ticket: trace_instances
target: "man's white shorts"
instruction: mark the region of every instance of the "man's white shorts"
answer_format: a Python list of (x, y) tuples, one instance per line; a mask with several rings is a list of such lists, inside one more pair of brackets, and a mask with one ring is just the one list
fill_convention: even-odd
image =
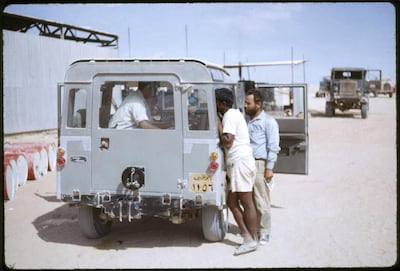
[(256, 170), (255, 161), (253, 157), (247, 158), (242, 158), (235, 161), (227, 161), (227, 175), (229, 176), (230, 180), (229, 190), (233, 192), (252, 192), (255, 179), (256, 175)]

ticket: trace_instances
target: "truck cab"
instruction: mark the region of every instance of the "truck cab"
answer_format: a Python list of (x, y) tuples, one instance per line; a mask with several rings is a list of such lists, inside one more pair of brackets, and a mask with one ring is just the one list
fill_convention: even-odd
[[(369, 83), (368, 78), (369, 74), (375, 71), (380, 71), (378, 70), (369, 70), (362, 68), (332, 68), (329, 84), (329, 88), (326, 92), (326, 101), (325, 112), (326, 116), (331, 117), (335, 115), (335, 109), (338, 109), (342, 111), (353, 109), (357, 109), (361, 110), (361, 116), (364, 120), (367, 118), (369, 109), (369, 94), (375, 90), (375, 84)], [(376, 82), (380, 82), (380, 79)]]
[[(235, 98), (234, 106), (243, 112), (245, 92), (238, 84), (232, 81), (228, 72), (220, 66), (195, 59), (83, 59), (72, 63), (66, 73), (64, 82), (58, 85), (59, 146), (57, 156), (57, 198), (73, 206), (79, 207), (79, 223), (82, 233), (89, 238), (98, 238), (110, 232), (113, 221), (132, 221), (148, 216), (164, 218), (178, 224), (200, 217), (204, 236), (208, 241), (219, 241), (224, 239), (228, 227), (227, 190), (224, 154), (220, 146), (216, 121), (215, 88), (227, 87), (233, 90)], [(150, 104), (151, 123), (165, 128), (161, 129), (144, 129), (140, 128), (120, 129), (109, 124), (112, 118), (127, 96), (138, 91), (140, 82), (154, 82), (155, 91)]]

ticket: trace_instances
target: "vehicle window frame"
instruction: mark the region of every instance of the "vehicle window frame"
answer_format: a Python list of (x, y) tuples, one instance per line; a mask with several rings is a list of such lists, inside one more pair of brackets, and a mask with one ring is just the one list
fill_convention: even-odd
[[(65, 126), (69, 129), (86, 129), (88, 126), (88, 122), (90, 114), (88, 118), (88, 101), (89, 91), (85, 88), (80, 87), (76, 86), (72, 86), (66, 91), (67, 99), (67, 103), (66, 122)], [(77, 96), (76, 94), (80, 92), (84, 95), (81, 99), (85, 99), (80, 104), (82, 107), (78, 109), (75, 107), (79, 106), (76, 98)]]
[[(163, 83), (168, 84), (172, 91), (173, 111), (174, 111), (173, 115), (174, 125), (172, 128), (166, 129), (159, 129), (165, 131), (170, 130), (174, 130), (178, 129), (177, 126), (181, 126), (178, 124), (179, 120), (178, 110), (179, 112), (181, 107), (177, 105), (177, 101), (175, 86), (177, 80), (176, 77), (169, 75), (156, 76), (146, 75), (118, 75), (112, 74), (110, 75), (107, 74), (103, 75), (98, 75), (94, 77), (93, 82), (93, 92), (95, 93), (97, 101), (94, 110), (95, 125), (96, 125), (98, 129), (108, 130), (112, 131), (113, 130), (141, 130), (158, 131), (158, 129), (143, 129), (139, 128), (123, 129), (117, 129), (109, 128), (108, 125), (105, 127), (100, 126), (100, 108), (103, 102), (102, 97), (101, 87), (107, 82), (115, 82), (120, 84), (130, 82), (136, 86), (133, 88), (137, 89), (137, 82), (142, 81), (162, 82)], [(181, 100), (179, 96), (179, 104)], [(108, 123), (111, 118), (110, 116)]]

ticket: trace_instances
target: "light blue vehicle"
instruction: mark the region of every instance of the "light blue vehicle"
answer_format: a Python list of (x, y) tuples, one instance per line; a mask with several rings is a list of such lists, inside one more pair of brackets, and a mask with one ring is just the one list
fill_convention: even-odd
[[(73, 62), (66, 74), (64, 83), (59, 84), (59, 145), (57, 161), (57, 198), (72, 205), (79, 206), (79, 222), (82, 233), (89, 238), (98, 238), (110, 232), (113, 221), (126, 219), (132, 221), (148, 215), (168, 219), (176, 225), (201, 216), (204, 238), (210, 241), (219, 241), (224, 239), (228, 228), (228, 210), (226, 204), (227, 187), (226, 183), (223, 152), (220, 148), (216, 122), (215, 89), (223, 87), (233, 88), (237, 106), (243, 109), (245, 90), (231, 80), (227, 71), (220, 66), (193, 59), (91, 59)], [(130, 93), (138, 91), (139, 82), (153, 82), (157, 88), (151, 108), (152, 124), (169, 124), (167, 129), (117, 129), (109, 126), (110, 120), (120, 106), (125, 97)]]

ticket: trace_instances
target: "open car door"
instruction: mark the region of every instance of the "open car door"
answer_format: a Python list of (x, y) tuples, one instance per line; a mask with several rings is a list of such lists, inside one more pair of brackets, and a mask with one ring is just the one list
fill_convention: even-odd
[(274, 168), (274, 173), (299, 174), (308, 174), (308, 119), (307, 96), (307, 84), (270, 84), (256, 83), (258, 89), (262, 90), (263, 100), (263, 107), (265, 111), (276, 119), (279, 125), (280, 137), (280, 144), (281, 150)]

